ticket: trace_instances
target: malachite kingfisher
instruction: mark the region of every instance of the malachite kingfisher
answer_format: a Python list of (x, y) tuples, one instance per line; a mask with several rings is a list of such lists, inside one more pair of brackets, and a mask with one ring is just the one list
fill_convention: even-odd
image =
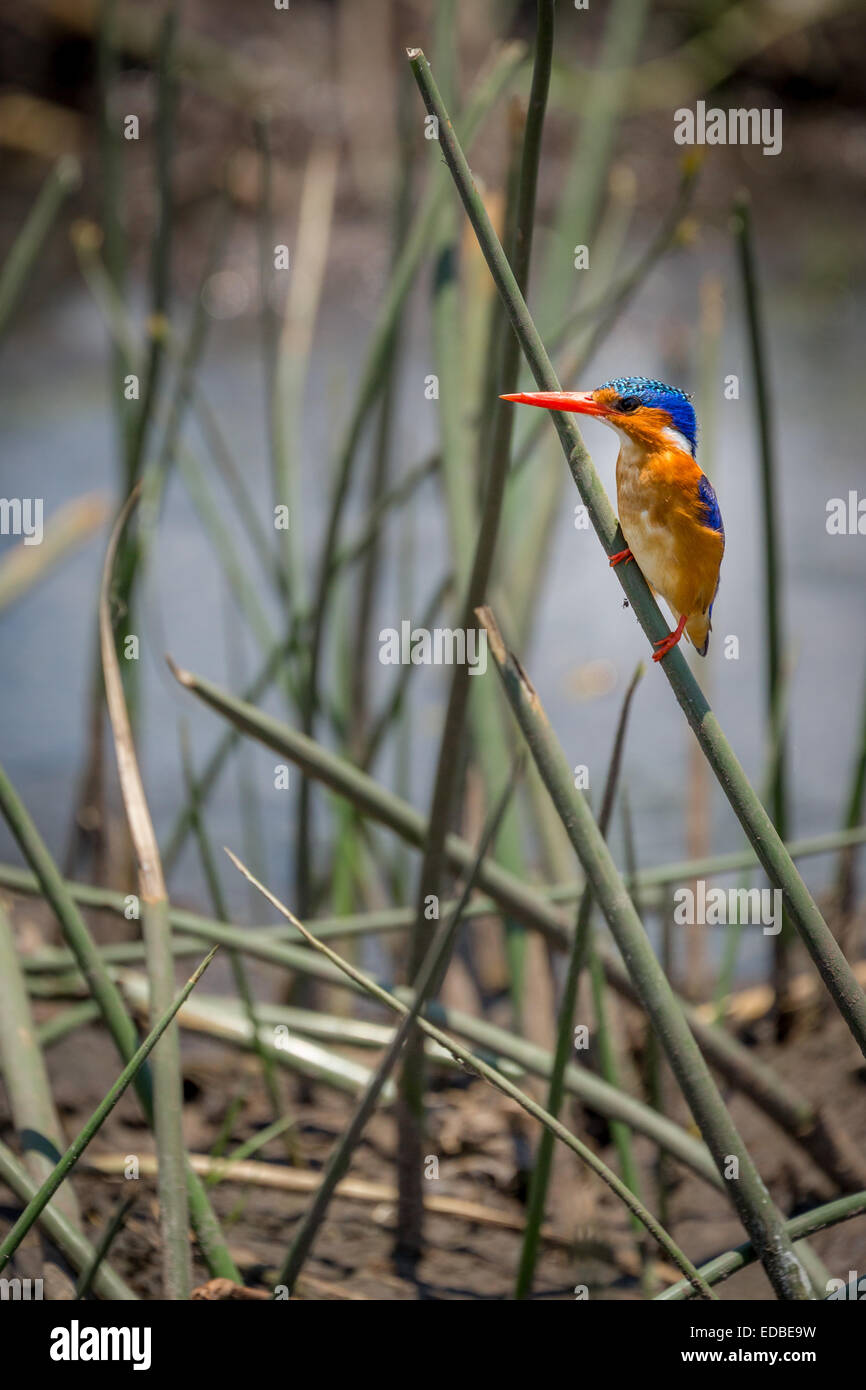
[(655, 380), (637, 376), (613, 379), (589, 392), (534, 392), (503, 396), (505, 400), (594, 417), (614, 429), (620, 440), (616, 477), (619, 522), (628, 547), (610, 557), (611, 566), (635, 559), (650, 587), (666, 601), (677, 623), (674, 631), (655, 644), (654, 661), (660, 661), (679, 641), (684, 632), (701, 656), (707, 655), (713, 605), (716, 596), (725, 541), (722, 518), (714, 489), (696, 461), (697, 421), (688, 393)]

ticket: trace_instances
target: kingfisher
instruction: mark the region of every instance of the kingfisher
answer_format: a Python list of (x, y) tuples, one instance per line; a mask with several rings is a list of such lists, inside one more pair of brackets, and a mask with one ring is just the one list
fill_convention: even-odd
[(652, 590), (665, 600), (674, 616), (675, 630), (654, 644), (653, 660), (658, 662), (679, 642), (684, 632), (701, 656), (706, 656), (725, 540), (723, 521), (714, 489), (696, 461), (698, 424), (688, 393), (660, 381), (640, 376), (615, 378), (588, 392), (539, 392), (504, 395), (505, 400), (594, 417), (613, 429), (620, 440), (616, 477), (619, 522), (627, 547), (609, 557), (611, 566), (635, 560)]

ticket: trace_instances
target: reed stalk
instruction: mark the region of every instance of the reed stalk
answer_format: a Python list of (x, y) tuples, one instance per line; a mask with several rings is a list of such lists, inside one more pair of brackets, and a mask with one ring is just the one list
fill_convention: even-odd
[[(532, 251), (539, 167), (552, 64), (555, 26), (555, 0), (537, 0), (535, 47), (530, 92), (523, 129), (512, 216), (508, 217), (509, 239), (516, 278), (525, 294), (528, 288)], [(480, 441), (485, 488), (483, 521), (488, 525), (496, 507), (496, 531), (482, 530), (478, 543), (479, 557), (486, 566), (486, 574), (473, 574), (474, 583), (469, 598), (481, 591), (480, 579), (490, 580), (497, 535), (502, 525), (511, 458), (514, 412), (507, 412), (501, 399), (493, 401), (488, 423), (489, 437)], [(474, 737), (489, 802), (497, 797), (508, 762), (508, 736), (488, 684), (482, 682), (470, 707)], [(516, 390), (520, 358), (519, 345), (500, 307), (493, 317), (489, 351), (497, 395)], [(524, 937), (518, 923), (506, 917), (505, 928), (513, 1013), (519, 1028), (523, 1010)], [(527, 877), (528, 867), (523, 849), (516, 808), (512, 807), (503, 823), (498, 858), (515, 876)]]
[[(41, 892), (57, 917), (65, 940), (76, 961), (110, 1034), (122, 1061), (128, 1062), (138, 1048), (138, 1034), (118, 989), (111, 977), (72, 896), (27, 811), (5, 773), (0, 766), (0, 809), (32, 870)], [(238, 1281), (240, 1276), (197, 1176), (189, 1169), (187, 1177), (192, 1220), (203, 1255), (213, 1277), (225, 1277)], [(152, 1090), (149, 1070), (143, 1066), (136, 1075), (134, 1085), (148, 1122), (153, 1122)]]
[[(181, 760), (187, 797), (194, 809), (193, 830), (203, 874), (209, 891), (213, 911), (220, 922), (229, 923), (231, 918), (220, 879), (215, 857), (199, 804), (192, 789), (192, 774), (188, 730), (185, 724), (181, 728)], [(231, 948), (228, 954), (236, 991), (250, 1029), (252, 1045), (261, 1065), (263, 1085), (276, 1122), (283, 1115), (284, 1107), (274, 1063), (260, 1043), (255, 999), (242, 954)], [(292, 1158), (290, 1149), (287, 1157)]]
[[(483, 831), (473, 869), (467, 877), (461, 897), (453, 913), (441, 922), (425, 955), (414, 982), (413, 1001), (393, 1034), (354, 1115), (330, 1155), (321, 1183), (296, 1232), (285, 1258), (278, 1281), (291, 1292), (323, 1221), (338, 1182), (346, 1172), (384, 1087), (427, 1001), (441, 986), (465, 908), (474, 890), (478, 867), (493, 843), (504, 812), (514, 788), (518, 770), (515, 765), (508, 786)], [(237, 867), (241, 867), (235, 856), (230, 856)]]
[[(831, 1115), (816, 1107), (724, 1029), (704, 1021), (696, 1010), (681, 1001), (691, 1028), (705, 1055), (726, 1082), (740, 1091), (811, 1156), (818, 1169), (846, 1192), (866, 1185), (866, 1166), (851, 1140)], [(171, 913), (174, 926), (191, 934), (188, 939), (174, 938), (173, 947), (177, 954), (196, 954), (196, 941), (216, 942), (292, 972), (310, 973), (333, 984), (340, 978), (305, 948), (285, 943), (286, 931), (231, 927), (176, 908)], [(544, 1077), (550, 1072), (538, 1069), (533, 1059), (549, 1066), (549, 1057), (521, 1038), (519, 1047), (530, 1051), (516, 1055), (514, 1037), (486, 1024), (457, 1014), (461, 1035), (476, 1040)], [(600, 959), (610, 986), (640, 1009), (641, 1001), (618, 958), (603, 950)], [(71, 885), (67, 886), (91, 905), (122, 913), (124, 898), (118, 894)], [(125, 964), (141, 958), (141, 947), (132, 942), (102, 947), (99, 962)], [(63, 953), (43, 952), (22, 962), (31, 977), (34, 971), (65, 969), (71, 959)], [(36, 891), (38, 884), (19, 870), (0, 869), (0, 883), (7, 880), (20, 891)], [(314, 925), (317, 939), (339, 939), (343, 933), (341, 921), (318, 920)], [(46, 1024), (39, 1031), (41, 1045), (47, 1046), (55, 1030), (62, 1032), (59, 1022)], [(388, 924), (389, 914), (368, 914), (361, 923), (366, 927), (378, 921)], [(89, 1011), (79, 1016), (74, 1005), (69, 1027), (90, 1019)], [(481, 900), (486, 914), (497, 907), (493, 900)], [(455, 903), (443, 904), (442, 914), (453, 912)], [(236, 1029), (229, 1035), (232, 1040), (243, 1041)], [(609, 1113), (601, 1100), (597, 1109)], [(196, 1009), (203, 1010), (204, 1004), (197, 1000)], [(403, 911), (403, 925), (410, 919)], [(468, 917), (475, 903), (463, 914)]]
[[(167, 893), (155, 835), (140, 773), (117, 655), (110, 606), (115, 563), (122, 534), (139, 495), (136, 488), (121, 511), (110, 538), (104, 563), (99, 605), (101, 647), (107, 708), (113, 735), (122, 797), (138, 869), (138, 885), (151, 994), (151, 1022), (165, 1013), (175, 992)], [(159, 1201), (164, 1287), (167, 1299), (188, 1300), (192, 1285), (185, 1155), (182, 1127), (182, 1079), (179, 1032), (176, 1024), (166, 1029), (153, 1058), (155, 1135), (159, 1160)]]
[[(94, 1264), (95, 1250), (86, 1238), (59, 1208), (56, 1201), (52, 1201), (40, 1212), (39, 1224), (75, 1270), (82, 1272)], [(9, 1148), (0, 1141), (0, 1178), (12, 1191), (18, 1199), (29, 1206), (39, 1190), (39, 1185), (26, 1171)], [(115, 1301), (137, 1301), (137, 1296), (104, 1260), (95, 1273), (93, 1287), (102, 1298)]]
[[(799, 1240), (853, 1218), (866, 1212), (866, 1191), (861, 1191), (818, 1206), (787, 1221), (786, 1229), (790, 1239)], [(701, 1267), (701, 1273), (710, 1285), (722, 1282), (743, 1268), (755, 1262), (757, 1257), (752, 1244), (748, 1242), (719, 1256)], [(658, 1296), (656, 1301), (679, 1301), (692, 1297), (692, 1286), (685, 1280), (671, 1286)]]
[[(151, 249), (149, 318), (147, 324), (148, 343), (140, 403), (132, 429), (128, 464), (127, 491), (137, 482), (142, 470), (149, 433), (155, 416), (165, 356), (165, 345), (169, 331), (170, 274), (173, 224), (171, 173), (175, 119), (176, 94), (175, 46), (178, 23), (176, 0), (171, 0), (162, 19), (157, 57), (157, 79), (155, 161), (155, 182), (157, 194), (157, 221)], [(124, 568), (125, 585), (131, 586), (133, 574)], [(131, 552), (127, 562), (134, 565), (135, 555)]]
[[(426, 943), (426, 907), (430, 900), (440, 898), (447, 861), (445, 842), (458, 800), (460, 763), (470, 685), (469, 666), (464, 662), (454, 666), (438, 751), (428, 826), (417, 883), (416, 920), (410, 932), (408, 955), (408, 978), (413, 985), (420, 970)], [(397, 1164), (399, 1189), (397, 1259), (411, 1269), (420, 1257), (423, 1237), (423, 1181), (422, 1142), (424, 1109), (423, 1051), (410, 1043), (401, 1069)], [(475, 608), (484, 601), (492, 568), (510, 460), (510, 428), (500, 413), (494, 423), (494, 437), (484, 483), (484, 496), (471, 562), (461, 586), (460, 625), (467, 630), (473, 626)], [(516, 245), (525, 282), (528, 275), (539, 157), (553, 42), (553, 0), (539, 0), (532, 92), (524, 140)], [(439, 122), (439, 141), (444, 149), (449, 137)], [(446, 408), (453, 413), (458, 407), (454, 398)], [(456, 555), (454, 564), (459, 568), (463, 557)]]
[[(588, 333), (561, 358), (559, 375), (566, 381), (577, 377), (588, 364), (643, 285), (656, 264), (678, 241), (683, 223), (695, 195), (700, 166), (697, 160), (691, 159), (685, 163), (671, 210), (646, 248), (629, 269), (598, 298), (583, 306), (563, 320), (553, 334), (551, 351), (559, 348), (560, 342), (580, 327), (590, 325)], [(544, 415), (539, 420), (530, 417), (518, 436), (513, 466), (518, 472), (529, 462), (544, 431)]]
[[(384, 494), (369, 512), (357, 537), (339, 548), (332, 561), (335, 576), (346, 566), (351, 566), (364, 556), (378, 533), (381, 520), (393, 508), (401, 505), (413, 496), (415, 491), (438, 466), (438, 456), (432, 456), (407, 472), (402, 479)], [(286, 661), (301, 649), (302, 637), (311, 618), (311, 610), (294, 617), (287, 638), (271, 645), (263, 663), (246, 692), (246, 699), (257, 700), (263, 696), (280, 673)], [(237, 734), (230, 730), (217, 744), (194, 783), (200, 802), (204, 806), (229, 755), (236, 745)], [(164, 870), (168, 876), (179, 857), (191, 828), (191, 809), (189, 804), (178, 813), (168, 837), (163, 855)]]
[[(863, 822), (864, 798), (866, 794), (866, 683), (864, 683), (858, 729), (858, 736), (850, 782), (843, 815), (843, 831), (853, 832)], [(855, 847), (852, 843), (841, 850), (836, 871), (836, 903), (843, 920), (843, 928), (853, 910), (855, 895)]]
[[(367, 816), (392, 830), (410, 845), (421, 847), (427, 832), (426, 817), (348, 761), (201, 676), (179, 668), (169, 658), (169, 666), (179, 683), (233, 724), (235, 729), (253, 738), (295, 763), (301, 770), (354, 803)], [(547, 898), (544, 891), (521, 882), (498, 864), (491, 862), (482, 867), (478, 883), (501, 908), (543, 933), (553, 944), (562, 947), (570, 938), (570, 926), (558, 908), (559, 904), (577, 901), (584, 890), (583, 882), (556, 886)], [(761, 856), (750, 840), (750, 850), (669, 864), (639, 873), (642, 894), (672, 881), (736, 872), (753, 864)], [(785, 851), (790, 857), (824, 853), (866, 841), (866, 828), (858, 828), (793, 842)], [(460, 873), (472, 864), (472, 845), (451, 833), (444, 842), (451, 868)], [(0, 866), (0, 879), (11, 887), (28, 882), (12, 866)], [(79, 884), (75, 890), (97, 902), (111, 902), (100, 890)], [(395, 926), (408, 924), (407, 910), (397, 909), (400, 916), (382, 918)], [(489, 903), (478, 910), (490, 911)]]
[(517, 721), (609, 925), (620, 952), (667, 1055), (668, 1060), (722, 1177), (729, 1181), (729, 1196), (756, 1248), (778, 1298), (797, 1301), (814, 1297), (805, 1271), (784, 1231), (782, 1220), (728, 1112), (681, 1009), (655, 955), (608, 850), (584, 798), (576, 794), (568, 763), (547, 721), (539, 699), (522, 668), (506, 648), (490, 610), (480, 610), (479, 618), (488, 634), (488, 643)]
[(37, 196), (0, 269), (0, 338), (6, 328), (64, 202), (80, 183), (80, 163), (73, 155), (63, 155), (56, 163), (44, 181)]
[[(779, 539), (783, 532), (778, 507), (777, 463), (772, 416), (771, 393), (749, 198), (743, 191), (735, 201), (732, 220), (745, 309), (750, 358), (754, 386), (755, 416), (759, 444), (762, 533), (761, 551), (764, 574), (764, 607), (765, 697), (767, 728), (772, 732), (776, 728), (777, 712), (782, 705), (785, 679), (783, 641), (782, 584)], [(777, 1018), (777, 1036), (781, 1042), (788, 1030), (790, 964), (793, 930), (785, 914), (781, 930), (773, 941), (774, 977)], [(778, 749), (770, 787), (769, 808), (776, 831), (784, 839), (788, 832), (788, 763), (784, 725), (778, 732)]]
[[(96, 61), (99, 104), (99, 150), (102, 181), (101, 214), (106, 274), (113, 294), (121, 304), (125, 299), (127, 267), (127, 238), (123, 223), (124, 193), (122, 139), (113, 102), (113, 90), (118, 70), (117, 35), (120, 8), (116, 0), (100, 0), (98, 29), (96, 39)], [(115, 422), (116, 440), (123, 470), (128, 477), (131, 419), (124, 400), (123, 383), (124, 373), (130, 369), (128, 353), (112, 333), (110, 341), (109, 379), (111, 404)]]
[(614, 150), (619, 122), (625, 111), (633, 74), (650, 7), (650, 0), (614, 0), (607, 11), (599, 61), (594, 69), (585, 71), (581, 85), (591, 117), (581, 122), (579, 144), (575, 155), (569, 160), (539, 295), (539, 312), (543, 323), (560, 314), (566, 275), (574, 276), (574, 244), (592, 245), (601, 211), (607, 176)]
[[(305, 693), (302, 708), (302, 724), (306, 734), (314, 733), (319, 701), (319, 682), (326, 617), (331, 593), (333, 557), (337, 547), (357, 454), (367, 419), (380, 394), (394, 328), (445, 204), (445, 180), (438, 170), (415, 217), (390, 280), (388, 290), (373, 329), (354, 403), (337, 451), (332, 492), (313, 591), (312, 619), (307, 656)], [(523, 57), (523, 45), (511, 44), (500, 50), (477, 82), (460, 124), (466, 139), (470, 140), (481, 120), (507, 86)], [(311, 887), (312, 857), (310, 838), (310, 788), (306, 779), (301, 780), (297, 803), (296, 882), (299, 909), (305, 913)]]
[[(685, 1005), (687, 1019), (706, 1056), (726, 1082), (739, 1090), (812, 1158), (818, 1169), (844, 1191), (857, 1191), (866, 1179), (866, 1166), (851, 1140), (831, 1116), (820, 1111), (725, 1031), (703, 1022)], [(199, 919), (193, 925), (198, 940), (221, 944), (288, 971), (308, 974), (331, 984), (340, 984), (340, 975), (303, 947), (286, 944), (274, 936)], [(459, 1034), (540, 1077), (550, 1077), (551, 1055), (514, 1034), (450, 1009), (440, 1017)], [(207, 998), (199, 998), (181, 1014), (180, 1023), (245, 1047), (251, 1042), (248, 1027)], [(616, 1092), (591, 1092), (598, 1079), (580, 1069), (569, 1070), (566, 1087), (611, 1119), (621, 1119), (640, 1132), (652, 1134), (641, 1115), (631, 1116), (617, 1108)], [(357, 1075), (334, 1067), (333, 1053), (312, 1058), (308, 1051), (287, 1048), (277, 1050), (274, 1060), (301, 1071), (305, 1066), (320, 1067), (321, 1080), (346, 1089), (357, 1089)], [(66, 1021), (49, 1022), (38, 1031), (42, 1047), (93, 1017), (89, 1005), (73, 1005)], [(603, 953), (602, 963), (611, 986), (636, 1006), (641, 1002), (622, 967)], [(146, 992), (137, 975), (123, 975), (124, 987), (135, 1003), (146, 1003)], [(267, 1005), (260, 1006), (259, 1017), (270, 1025), (283, 1019)], [(263, 1026), (260, 1036), (263, 1047), (273, 1046)], [(195, 940), (182, 953), (195, 954)], [(398, 996), (411, 999), (411, 995), (397, 989)]]
[[(371, 1074), (369, 1068), (304, 1038), (282, 1035), (278, 1043), (274, 1041), (273, 1027), (258, 1023), (254, 1029), (246, 1015), (227, 1011), (224, 1006), (214, 1007), (212, 1001), (195, 999), (185, 1005), (177, 1016), (178, 1027), (215, 1038), (259, 1056), (263, 1053), (269, 1061), (298, 1075), (355, 1097), (368, 1085)], [(125, 994), (137, 1009), (148, 1010), (150, 994), (147, 978), (134, 971), (120, 975)], [(237, 949), (232, 929), (224, 928), (229, 936), (215, 943)], [(314, 978), (312, 972), (304, 972)]]
[[(494, 1087), (514, 1101), (536, 1120), (553, 1130), (557, 1138), (588, 1165), (639, 1219), (672, 1261), (690, 1278), (694, 1279), (693, 1265), (651, 1214), (608, 1167), (600, 1159), (557, 1120), (495, 1069), (421, 1016), (416, 1021), (418, 1027)], [(316, 940), (296, 917), (263, 885), (254, 879), (239, 861), (235, 861), (240, 869), (276, 909), (292, 922), (310, 946), (322, 954), (360, 988), (391, 1011), (406, 1016), (411, 1008), (382, 988), (323, 943)], [(704, 1297), (714, 1297), (699, 1278), (694, 1287)]]
[[(24, 977), (15, 945), (11, 921), (0, 903), (0, 1068), (5, 1084), (12, 1121), (22, 1147), (25, 1165), (35, 1181), (40, 1182), (50, 1173), (65, 1143), (40, 1045), (36, 1035)], [(57, 1207), (74, 1225), (80, 1225), (80, 1211), (74, 1190), (70, 1186), (58, 1195)]]
[[(583, 1066), (570, 1063), (565, 1072), (565, 1090), (586, 1106), (613, 1122), (622, 1122), (690, 1169), (699, 1179), (722, 1192), (723, 1185), (707, 1148), (678, 1125), (656, 1113), (641, 1101), (614, 1087)], [(526, 1074), (549, 1080), (553, 1063), (552, 1054), (508, 1030), (430, 1000), (424, 1016), (473, 1044), (481, 1057), (514, 1080)], [(261, 1005), (260, 1019), (272, 1028), (281, 1024), (307, 1038), (325, 1041), (335, 1046), (385, 1048), (393, 1038), (392, 1028), (345, 1016), (331, 1016), (281, 1005)], [(249, 1042), (235, 1002), (220, 997), (197, 995), (193, 1017), (188, 1016), (189, 1004), (179, 1015), (180, 1024), (243, 1047)], [(327, 962), (305, 948), (300, 968), (315, 972), (315, 977), (331, 984), (357, 990), (356, 986)], [(460, 1068), (451, 1055), (428, 1039), (427, 1054), (431, 1065)], [(321, 1079), (333, 1088), (358, 1093), (357, 1068), (350, 1087), (335, 1069), (326, 1073), (323, 1067)], [(404, 987), (388, 991), (411, 1006), (415, 994)], [(132, 998), (144, 997), (135, 983)], [(273, 963), (284, 964), (278, 957)]]
[[(574, 1018), (581, 972), (587, 959), (592, 969), (597, 1028), (602, 1055), (602, 1074), (608, 1083), (619, 1086), (603, 997), (603, 982), (597, 955), (592, 942), (592, 893), (588, 886), (582, 898), (568, 958), (567, 971), (560, 1004), (555, 1048), (546, 1105), (550, 1114), (559, 1115), (564, 1096), (566, 1067), (573, 1048)], [(553, 1157), (553, 1137), (547, 1129), (540, 1137), (531, 1179), (524, 1236), (515, 1288), (515, 1299), (527, 1299), (531, 1294)], [(604, 789), (598, 823), (600, 834), (606, 836), (616, 794), (630, 706), (638, 684), (645, 671), (641, 663), (635, 671), (623, 701)], [(625, 1181), (635, 1195), (640, 1196), (637, 1175), (627, 1129), (618, 1124), (613, 1128)]]
[(30, 1229), (37, 1220), (98, 1131), (172, 1021), (175, 1015), (210, 963), (218, 948), (214, 947), (207, 955), (176, 997), (157, 1020), (146, 1037), (53, 1170), (0, 1244), (0, 1273)]
[[(757, 797), (687, 664), (683, 653), (676, 647), (659, 663), (715, 774), (773, 885), (782, 891), (784, 903), (819, 972), (862, 1052), (866, 1055), (866, 996), (791, 860), (776, 829)], [(466, 159), (445, 111), (428, 63), (420, 49), (411, 49), (408, 56), (428, 112), (439, 118), (440, 146), (539, 388), (558, 391), (559, 383), (517, 283), (475, 187)], [(624, 547), (624, 538), (572, 415), (551, 411), (570, 470), (591, 521), (608, 557)], [(625, 565), (615, 571), (631, 607), (650, 642), (660, 641), (670, 631), (637, 565)]]
[[(776, 453), (772, 419), (771, 395), (749, 199), (744, 192), (735, 201), (733, 223), (746, 317), (751, 367), (753, 375), (756, 424), (759, 442), (762, 507), (762, 538), (761, 551), (764, 567), (765, 649), (765, 699), (768, 729), (774, 728), (774, 712), (779, 702), (783, 679), (783, 625), (781, 607), (782, 584), (778, 542), (781, 529), (779, 520)], [(782, 739), (771, 790), (770, 805), (774, 823), (781, 837), (787, 833), (787, 760)]]
[[(756, 865), (754, 853), (749, 844), (743, 850), (692, 860), (679, 861), (636, 871), (634, 882), (641, 895), (641, 911), (658, 912), (662, 905), (662, 890), (666, 883), (740, 872)], [(411, 926), (413, 908), (395, 907), (350, 914), (319, 917), (310, 921), (310, 929), (323, 939), (399, 932)], [(860, 847), (866, 840), (866, 826), (789, 841), (786, 847), (792, 858), (798, 860)], [(74, 902), (124, 916), (125, 895), (105, 887), (64, 879), (63, 883)], [(581, 881), (535, 885), (534, 889), (539, 905), (545, 904), (547, 911), (579, 902), (586, 885)], [(0, 862), (0, 886), (29, 896), (40, 892), (39, 880), (28, 869)], [(65, 968), (75, 960), (64, 948), (47, 948), (25, 958), (23, 965), (27, 972)], [(142, 945), (135, 942), (118, 942), (98, 948), (105, 962), (125, 963), (140, 960)], [(495, 915), (503, 909), (492, 896), (479, 896), (466, 909), (465, 917)], [(204, 916), (172, 905), (169, 916), (174, 928), (182, 931), (185, 923), (208, 921)], [(559, 914), (556, 919), (562, 930), (563, 945), (571, 937), (567, 920)], [(397, 808), (402, 813), (413, 810), (404, 799), (397, 798)], [(406, 843), (414, 844), (413, 834), (399, 832)], [(453, 910), (454, 900), (444, 902), (443, 911)], [(288, 937), (291, 930), (280, 928), (279, 932)], [(551, 920), (551, 932), (556, 936), (556, 927)]]
[(94, 1250), (93, 1258), (86, 1268), (82, 1270), (76, 1285), (75, 1297), (78, 1301), (86, 1298), (98, 1277), (100, 1269), (107, 1258), (114, 1242), (124, 1227), (127, 1218), (135, 1204), (137, 1198), (133, 1195), (119, 1202), (98, 1243)]
[[(411, 845), (423, 845), (427, 827), (425, 817), (354, 767), (307, 738), (198, 677), (172, 666), (176, 679), (233, 722), (236, 727), (279, 752), (355, 803), (360, 810), (390, 827)], [(750, 1053), (728, 1034), (702, 1022), (692, 1009), (685, 1008), (689, 1024), (707, 1057), (765, 1108), (775, 1091), (774, 1109), (784, 1127), (789, 1126), (794, 1137), (821, 1131), (821, 1118), (808, 1102), (794, 1096), (776, 1077), (774, 1087), (767, 1080), (769, 1069), (756, 1063)], [(497, 863), (486, 860), (479, 870), (478, 882), (497, 904), (527, 926), (541, 932), (558, 949), (568, 948), (572, 929), (557, 905), (531, 886), (515, 878)], [(472, 845), (450, 833), (444, 842), (449, 864), (457, 872), (466, 872), (473, 863)], [(618, 992), (635, 997), (628, 973), (616, 958), (605, 952), (602, 957), (607, 978)], [(676, 879), (698, 876), (692, 863), (682, 876), (676, 867)], [(839, 1172), (849, 1170), (849, 1161), (841, 1155), (837, 1167)], [(191, 917), (177, 917), (178, 925), (188, 927), (196, 920)], [(823, 1141), (832, 1151), (835, 1143), (829, 1135)], [(577, 896), (574, 889), (568, 889), (568, 897)], [(812, 1118), (804, 1124), (806, 1113)]]

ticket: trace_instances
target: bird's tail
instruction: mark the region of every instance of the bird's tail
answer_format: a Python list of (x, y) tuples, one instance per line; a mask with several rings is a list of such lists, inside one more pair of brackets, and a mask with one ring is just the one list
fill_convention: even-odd
[(686, 634), (700, 656), (706, 656), (709, 645), (709, 637), (712, 626), (709, 612), (691, 614), (685, 628)]

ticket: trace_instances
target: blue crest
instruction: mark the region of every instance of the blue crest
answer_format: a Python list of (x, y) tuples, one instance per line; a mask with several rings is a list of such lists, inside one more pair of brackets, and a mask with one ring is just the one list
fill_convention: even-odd
[(692, 455), (696, 454), (697, 424), (695, 413), (688, 394), (678, 388), (672, 387), (658, 380), (635, 376), (612, 379), (602, 384), (598, 389), (614, 389), (620, 396), (637, 398), (642, 405), (665, 410), (670, 416), (672, 425), (688, 442)]

